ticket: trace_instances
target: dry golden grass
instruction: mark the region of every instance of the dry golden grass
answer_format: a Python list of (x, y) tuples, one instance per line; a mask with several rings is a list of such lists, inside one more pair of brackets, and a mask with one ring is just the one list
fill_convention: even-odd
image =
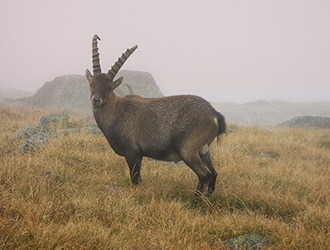
[[(47, 147), (39, 152), (23, 154), (19, 150), (20, 141), (13, 141), (16, 131), (26, 125), (37, 125), (41, 116), (49, 112), (37, 109), (0, 107), (0, 249), (219, 249), (219, 242), (241, 235), (252, 233), (264, 235), (272, 242), (271, 249), (330, 249), (330, 130), (306, 130), (287, 128), (262, 129), (257, 127), (241, 127), (230, 125), (228, 135), (224, 136), (220, 144), (213, 143), (212, 151), (213, 161), (219, 175), (215, 193), (208, 199), (195, 200), (193, 195), (197, 184), (197, 177), (189, 168), (183, 165), (168, 166), (161, 162), (144, 159), (142, 169), (143, 185), (137, 188), (131, 186), (127, 167), (124, 159), (114, 154), (102, 136), (82, 135), (61, 136), (51, 140)], [(79, 123), (81, 118), (73, 114), (71, 118)], [(47, 170), (51, 171), (52, 175), (44, 175)]]

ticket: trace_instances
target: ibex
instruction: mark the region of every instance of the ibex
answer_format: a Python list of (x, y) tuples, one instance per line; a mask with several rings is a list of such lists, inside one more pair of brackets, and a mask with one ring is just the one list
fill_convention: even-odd
[(155, 98), (143, 98), (137, 95), (117, 96), (113, 91), (122, 83), (123, 77), (114, 80), (117, 73), (132, 53), (136, 50), (137, 46), (127, 49), (106, 74), (101, 72), (100, 60), (98, 50), (98, 42), (99, 38), (96, 34), (92, 40), (92, 50), (93, 76), (87, 68), (86, 76), (90, 84), (91, 99), (95, 120), (112, 148), (119, 155), (125, 157), (130, 170), (131, 183), (138, 185), (141, 181), (140, 170), (143, 156), (158, 160), (178, 162), (182, 160), (195, 172), (199, 180), (196, 193), (203, 193), (204, 185), (208, 185), (208, 195), (212, 193), (215, 189), (217, 173), (212, 163), (208, 147), (217, 136), (217, 138), (226, 131), (226, 125), (224, 117), (211, 106), (209, 102), (200, 97), (192, 95), (183, 95)]

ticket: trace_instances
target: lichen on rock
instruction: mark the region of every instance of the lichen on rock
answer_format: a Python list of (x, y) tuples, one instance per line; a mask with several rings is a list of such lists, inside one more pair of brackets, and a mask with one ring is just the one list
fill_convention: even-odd
[(20, 149), (23, 152), (29, 152), (39, 150), (43, 148), (46, 144), (48, 141), (48, 137), (45, 133), (41, 132), (37, 132), (39, 133), (33, 135), (26, 140), (26, 141), (21, 144)]
[(246, 235), (238, 236), (238, 237), (224, 241), (223, 240), (222, 245), (225, 249), (246, 250), (260, 250), (265, 249), (270, 246), (270, 240), (261, 235), (257, 234), (248, 234)]

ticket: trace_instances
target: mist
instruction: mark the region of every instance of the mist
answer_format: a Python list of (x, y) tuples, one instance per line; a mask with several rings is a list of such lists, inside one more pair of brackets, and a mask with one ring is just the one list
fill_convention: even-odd
[(330, 101), (329, 89), (330, 85), (330, 5), (329, 1), (290, 0), (212, 1), (172, 1), (160, 2), (148, 0), (136, 1), (107, 1), (103, 0), (89, 1), (40, 1), (17, 1), (1, 0), (0, 5), (0, 34), (1, 38), (0, 55), (0, 87), (35, 91), (45, 83), (61, 75), (76, 74), (83, 75), (86, 69), (91, 69), (91, 40), (94, 34), (100, 35), (99, 49), (103, 73), (107, 71), (126, 48), (138, 45), (138, 49), (126, 63), (123, 69), (151, 72), (164, 95), (187, 94), (195, 94), (203, 97), (212, 102), (236, 102), (240, 103), (262, 99), (267, 100), (277, 99), (298, 102)]

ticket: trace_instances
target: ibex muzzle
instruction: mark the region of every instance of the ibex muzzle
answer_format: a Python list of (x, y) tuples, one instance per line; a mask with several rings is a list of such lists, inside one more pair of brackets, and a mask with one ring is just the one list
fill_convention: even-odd
[(119, 156), (124, 156), (130, 169), (132, 184), (140, 184), (141, 180), (140, 171), (143, 156), (165, 161), (183, 161), (197, 174), (199, 181), (196, 192), (203, 193), (204, 186), (208, 184), (208, 194), (212, 193), (215, 188), (217, 173), (212, 163), (209, 151), (209, 145), (218, 137), (226, 131), (226, 125), (224, 117), (213, 108), (207, 101), (200, 97), (191, 95), (185, 95), (155, 98), (145, 98), (135, 95), (131, 95), (123, 97), (115, 95), (114, 91), (121, 83), (123, 78), (114, 79), (119, 70), (131, 54), (136, 50), (137, 46), (127, 50), (114, 64), (107, 74), (101, 72), (97, 42), (100, 38), (96, 35), (92, 39), (93, 51), (93, 75), (86, 69), (86, 76), (90, 84), (91, 98), (95, 120), (112, 148)]

